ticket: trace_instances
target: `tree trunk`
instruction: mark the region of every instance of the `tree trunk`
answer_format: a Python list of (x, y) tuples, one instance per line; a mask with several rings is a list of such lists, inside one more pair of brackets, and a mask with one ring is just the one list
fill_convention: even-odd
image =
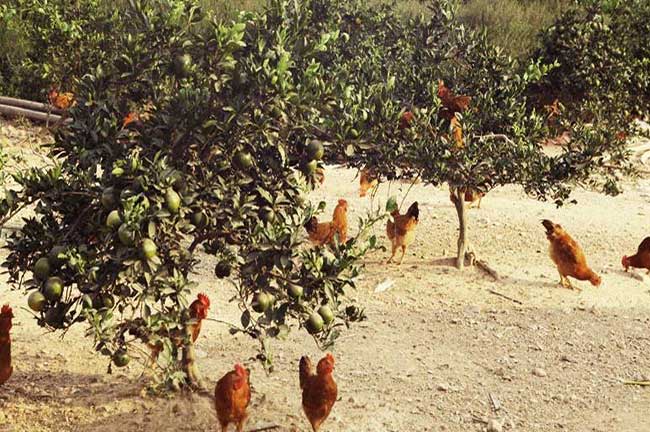
[(194, 342), (192, 341), (191, 326), (185, 324), (185, 335), (187, 343), (183, 348), (182, 353), (182, 366), (187, 379), (187, 385), (194, 390), (202, 389), (203, 385), (195, 360)]
[(467, 235), (467, 218), (464, 194), (461, 188), (450, 187), (450, 191), (453, 198), (453, 202), (456, 209), (459, 222), (459, 236), (457, 244), (457, 258), (456, 265), (459, 270), (463, 270), (465, 263), (466, 252), (468, 248)]

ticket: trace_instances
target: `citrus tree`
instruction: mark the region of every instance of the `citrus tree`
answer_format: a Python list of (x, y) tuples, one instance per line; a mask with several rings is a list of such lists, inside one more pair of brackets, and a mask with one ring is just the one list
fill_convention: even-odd
[[(338, 150), (330, 154), (346, 155), (345, 163), (352, 166), (367, 166), (383, 178), (418, 177), (435, 186), (447, 183), (460, 225), (456, 265), (463, 269), (467, 259), (474, 260), (476, 255), (469, 246), (465, 191), (486, 193), (498, 186), (518, 184), (537, 199), (553, 199), (560, 206), (575, 186), (595, 187), (607, 193), (617, 193), (620, 176), (631, 171), (626, 155), (624, 136), (629, 127), (624, 114), (611, 104), (585, 101), (583, 107), (594, 113), (588, 118), (561, 118), (564, 128), (571, 131), (571, 142), (559, 156), (549, 156), (541, 145), (549, 132), (546, 112), (533, 109), (528, 99), (529, 89), (557, 66), (553, 63), (546, 64), (536, 59), (522, 65), (504, 54), (503, 50), (490, 43), (485, 32), (466, 29), (457, 19), (457, 3), (443, 0), (426, 1), (429, 14), (406, 19), (397, 17), (390, 6), (368, 6), (358, 2), (346, 13), (341, 14), (342, 27), (350, 34), (350, 41), (340, 41), (331, 68), (349, 79), (332, 82), (342, 87), (340, 92), (347, 98), (342, 107), (344, 114), (330, 130), (336, 130)], [(455, 115), (457, 125), (462, 131), (462, 142), (456, 141), (449, 119), (441, 115), (442, 103), (439, 93), (438, 80), (443, 81), (455, 94), (470, 96), (469, 109)]]
[[(314, 184), (314, 173), (326, 149), (314, 137), (312, 128), (335, 114), (328, 103), (339, 98), (328, 84), (321, 59), (340, 35), (336, 28), (307, 33), (303, 26), (318, 21), (317, 9), (295, 2), (272, 0), (263, 14), (242, 14), (233, 22), (207, 21), (193, 1), (171, 0), (156, 1), (132, 0), (123, 12), (125, 31), (116, 36), (121, 49), (76, 83), (78, 104), (69, 111), (73, 122), (57, 131), (51, 151), (60, 164), (48, 171), (34, 170), (17, 177), (26, 201), (34, 204), (35, 215), (25, 219), (24, 227), (9, 239), (10, 253), (5, 263), (13, 285), (29, 291), (29, 303), (41, 325), (60, 330), (85, 321), (98, 351), (111, 358), (113, 366), (122, 366), (146, 344), (162, 347), (158, 370), (164, 384), (172, 387), (201, 385), (189, 332), (194, 321), (187, 310), (193, 272), (204, 253), (216, 257), (215, 277), (227, 278), (237, 290), (233, 300), (242, 310), (240, 325), (232, 325), (232, 332), (243, 332), (259, 340), (265, 365), (272, 366), (268, 341), (285, 336), (294, 322), (307, 330), (323, 348), (337, 338), (340, 327), (364, 318), (363, 312), (344, 295), (360, 271), (359, 258), (376, 243), (374, 237), (352, 238), (345, 244), (326, 249), (305, 246), (304, 223), (325, 205), (312, 206), (304, 195)], [(360, 232), (364, 232), (368, 221), (361, 221)], [(147, 359), (146, 349), (137, 357)]]

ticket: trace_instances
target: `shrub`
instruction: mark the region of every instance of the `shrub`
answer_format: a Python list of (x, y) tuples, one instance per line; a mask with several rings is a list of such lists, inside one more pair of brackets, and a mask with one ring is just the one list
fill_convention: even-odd
[[(301, 171), (305, 146), (311, 139), (311, 125), (321, 124), (326, 101), (339, 97), (323, 85), (327, 74), (319, 59), (339, 35), (325, 25), (320, 32), (303, 33), (304, 23), (321, 22), (318, 10), (296, 2), (272, 1), (263, 14), (240, 14), (234, 23), (206, 22), (193, 1), (161, 0), (131, 3), (123, 12), (127, 27), (116, 37), (121, 49), (79, 82), (77, 89), (78, 104), (69, 111), (74, 122), (57, 132), (52, 150), (62, 164), (51, 171), (34, 170), (19, 177), (25, 199), (36, 203), (35, 216), (27, 219), (22, 231), (11, 236), (7, 262), (12, 282), (32, 292), (44, 290), (44, 281), (35, 278), (23, 283), (37, 261), (47, 256), (53, 273), (64, 285), (62, 298), (49, 301), (38, 315), (40, 324), (58, 329), (86, 321), (95, 340), (96, 349), (119, 365), (143, 343), (164, 346), (160, 359), (164, 383), (171, 387), (200, 384), (189, 331), (192, 322), (187, 307), (192, 274), (198, 262), (199, 247), (222, 263), (216, 271), (221, 278), (231, 272), (242, 319), (231, 329), (259, 339), (262, 349), (261, 358), (269, 368), (273, 362), (268, 349), (271, 339), (284, 337), (293, 323), (305, 326), (310, 314), (327, 304), (337, 318), (319, 331), (310, 330), (320, 347), (330, 346), (343, 326), (363, 318), (363, 312), (345, 296), (360, 271), (359, 258), (376, 243), (374, 237), (362, 241), (365, 223), (361, 224), (361, 236), (329, 249), (304, 247), (304, 224), (316, 210), (303, 196), (315, 179)], [(264, 297), (269, 308), (260, 308), (259, 298)], [(125, 125), (128, 113), (134, 121)]]
[(579, 112), (580, 105), (587, 100), (597, 101), (613, 109), (623, 110), (627, 115), (643, 115), (650, 111), (650, 56), (646, 34), (649, 29), (650, 5), (644, 1), (611, 3), (607, 9), (597, 2), (582, 8), (574, 8), (561, 17), (542, 36), (543, 47), (537, 53), (547, 64), (557, 62), (560, 66), (550, 73), (541, 92), (556, 97)]

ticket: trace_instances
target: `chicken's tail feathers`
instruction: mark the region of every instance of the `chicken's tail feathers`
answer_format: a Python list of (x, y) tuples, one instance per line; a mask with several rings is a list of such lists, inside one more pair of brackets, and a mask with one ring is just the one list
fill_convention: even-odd
[(408, 216), (414, 218), (417, 222), (419, 219), (419, 209), (418, 202), (416, 201), (408, 208), (407, 213)]
[(308, 356), (302, 356), (300, 360), (299, 367), (299, 376), (300, 388), (303, 389), (309, 377), (313, 376), (314, 374), (313, 364)]
[(548, 233), (552, 232), (554, 229), (555, 224), (551, 221), (547, 219), (543, 219), (545, 220), (542, 220), (542, 225), (546, 228), (547, 232)]
[(317, 228), (318, 224), (318, 220), (316, 216), (312, 216), (304, 225), (304, 227), (307, 231), (308, 232), (312, 232)]

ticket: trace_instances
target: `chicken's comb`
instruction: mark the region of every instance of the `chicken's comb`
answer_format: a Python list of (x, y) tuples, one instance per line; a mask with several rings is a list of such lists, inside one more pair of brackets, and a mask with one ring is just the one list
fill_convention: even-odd
[(238, 363), (234, 365), (234, 369), (237, 375), (240, 376), (247, 376), (248, 374), (247, 370), (239, 363)]
[(338, 202), (339, 205), (342, 205), (347, 204), (347, 201), (344, 199), (339, 199)]
[(210, 301), (206, 294), (201, 293), (197, 295), (197, 298), (206, 308), (210, 306)]
[(330, 353), (327, 353), (325, 357), (329, 363), (330, 362), (333, 365), (335, 362), (334, 356)]
[(0, 316), (6, 317), (13, 318), (12, 308), (8, 305), (10, 304), (7, 304), (3, 305), (1, 310), (0, 312)]

